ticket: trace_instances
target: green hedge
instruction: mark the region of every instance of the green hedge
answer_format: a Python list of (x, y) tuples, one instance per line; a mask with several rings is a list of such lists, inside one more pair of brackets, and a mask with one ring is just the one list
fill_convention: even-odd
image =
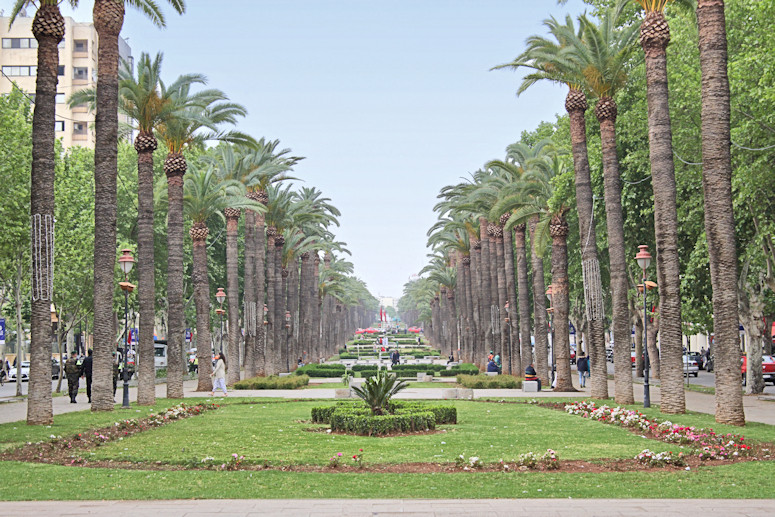
[(325, 378), (331, 378), (340, 377), (344, 375), (346, 371), (344, 365), (339, 365), (342, 367), (338, 369), (328, 368), (320, 368), (321, 365), (309, 365), (297, 369), (294, 373), (298, 376), (303, 376), (305, 375), (310, 377)]
[(439, 371), (446, 370), (446, 365), (430, 364), (402, 364), (392, 366), (392, 370), (397, 371), (418, 369), (432, 371)]
[(263, 377), (255, 377), (237, 382), (234, 386), (234, 390), (250, 390), (273, 389), (295, 389), (309, 384), (309, 377), (304, 374), (299, 376), (293, 376), (279, 377), (275, 376)]
[(398, 414), (401, 414), (408, 411), (429, 411), (433, 413), (435, 417), (435, 421), (437, 425), (446, 424), (457, 424), (457, 412), (455, 407), (442, 405), (434, 406), (429, 406), (423, 403), (410, 401), (390, 401), (389, 410)]
[[(457, 424), (457, 415), (456, 408), (452, 406), (438, 405), (430, 406), (424, 403), (411, 401), (391, 401), (388, 408), (390, 412), (396, 415), (402, 415), (413, 414), (419, 412), (431, 412), (434, 416), (434, 423), (439, 425), (446, 424)], [(331, 424), (331, 418), (334, 413), (341, 410), (351, 415), (370, 416), (371, 414), (370, 410), (362, 401), (340, 401), (333, 405), (316, 407), (312, 408), (311, 413), (313, 423), (326, 424)]]
[(362, 359), (371, 358), (375, 359), (378, 357), (372, 353), (373, 354), (363, 354), (359, 355), (351, 353), (342, 353), (340, 354), (339, 355), (339, 359)]
[(331, 418), (331, 430), (366, 436), (373, 436), (386, 435), (398, 432), (417, 432), (435, 430), (436, 423), (434, 414), (429, 411), (414, 412), (406, 414), (384, 415), (367, 415), (341, 409), (332, 413)]
[(444, 370), (440, 372), (442, 377), (452, 377), (463, 374), (468, 375), (478, 375), (480, 372), (478, 367), (470, 363), (465, 363), (453, 367), (449, 370)]
[(467, 388), (480, 389), (497, 389), (501, 388), (518, 389), (522, 387), (523, 379), (508, 375), (486, 376), (488, 375), (457, 375), (457, 383)]
[(360, 370), (356, 373), (359, 373), (361, 378), (366, 378), (374, 376), (376, 376), (378, 371), (375, 367), (371, 367), (373, 368)]
[(415, 377), (418, 373), (422, 373), (433, 376), (439, 374), (439, 372), (422, 368), (414, 368), (410, 369), (404, 369), (399, 371), (395, 371), (395, 374), (399, 377)]
[(375, 370), (379, 368), (375, 365), (352, 365), (350, 369), (354, 372), (362, 371), (367, 370)]

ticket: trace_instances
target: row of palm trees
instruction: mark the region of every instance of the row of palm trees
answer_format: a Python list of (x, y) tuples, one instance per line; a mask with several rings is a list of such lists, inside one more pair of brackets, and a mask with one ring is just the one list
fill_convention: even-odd
[[(592, 364), (591, 392), (594, 397), (608, 397), (604, 333), (605, 309), (596, 239), (585, 117), (588, 96), (595, 100), (594, 112), (600, 127), (610, 279), (615, 372), (615, 396), (617, 403), (633, 403), (627, 273), (618, 157), (616, 150), (616, 93), (627, 83), (627, 73), (638, 59), (645, 59), (650, 155), (654, 204), (660, 320), (659, 325), (662, 398), (661, 407), (664, 412), (679, 413), (686, 409), (682, 379), (682, 344), (677, 207), (667, 82), (666, 48), (671, 38), (665, 9), (671, 0), (617, 0), (610, 8), (600, 9), (596, 20), (585, 15), (544, 21), (549, 34), (529, 37), (525, 51), (513, 61), (494, 68), (527, 69), (519, 94), (539, 82), (548, 81), (567, 85), (566, 108), (570, 125), (570, 140), (581, 245), (587, 344)], [(430, 275), (436, 282), (407, 286), (408, 303), (438, 331), (434, 310), (443, 328), (460, 326), (464, 356), (476, 360), (495, 347), (505, 351), (514, 372), (532, 361), (544, 381), (549, 375), (546, 353), (547, 332), (542, 259), (548, 240), (552, 240), (552, 309), (555, 328), (568, 329), (567, 253), (562, 242), (569, 230), (565, 218), (567, 198), (552, 192), (553, 180), (567, 166), (561, 153), (542, 142), (533, 145), (515, 144), (508, 148), (505, 160), (489, 162), (467, 182), (443, 188), (436, 208), (441, 218), (428, 234), (436, 255), (428, 269), (441, 272), (450, 267), (454, 273)], [(737, 292), (735, 286), (737, 263), (732, 205), (729, 127), (729, 88), (726, 70), (726, 39), (723, 2), (706, 0), (674, 2), (696, 10), (699, 33), (702, 76), (703, 179), (713, 292), (715, 342), (717, 421), (739, 425), (745, 424), (739, 380)], [(557, 389), (570, 389), (570, 375), (565, 370), (565, 331), (556, 333)], [(532, 287), (527, 280), (526, 232), (529, 236), (533, 277)], [(506, 301), (514, 308), (514, 275), (519, 308), (502, 316)], [(455, 297), (464, 299), (456, 303), (457, 314), (442, 306)], [(633, 8), (640, 6), (644, 14), (638, 25)], [(535, 358), (530, 350), (531, 330), (535, 340)], [(529, 301), (531, 289), (533, 302), (531, 323)], [(636, 40), (644, 52), (637, 52)]]
[[(93, 346), (94, 351), (92, 411), (112, 410), (112, 353), (115, 349), (114, 306), (116, 247), (116, 197), (118, 118), (119, 110), (135, 122), (138, 167), (139, 349), (140, 357), (153, 358), (155, 317), (154, 198), (153, 154), (160, 139), (168, 151), (163, 165), (166, 178), (167, 254), (168, 398), (183, 398), (184, 273), (183, 269), (185, 217), (192, 222), (189, 232), (193, 242), (193, 278), (199, 348), (199, 389), (209, 390), (210, 346), (210, 291), (207, 263), (208, 223), (218, 216), (226, 219), (230, 366), (230, 382), (239, 380), (241, 361), (248, 376), (277, 373), (287, 367), (295, 356), (319, 357), (332, 350), (344, 335), (369, 322), (369, 311), (376, 303), (362, 282), (352, 277), (352, 264), (333, 256), (346, 250), (328, 230), (340, 212), (314, 187), (295, 191), (279, 185), (301, 158), (291, 156), (275, 141), (257, 140), (231, 128), (247, 111), (216, 89), (193, 89), (206, 83), (204, 75), (184, 75), (167, 85), (161, 79), (162, 56), (141, 55), (134, 70), (128, 65), (119, 70), (118, 38), (123, 22), (125, 0), (94, 0), (94, 22), (99, 38), (97, 88), (72, 94), (71, 105), (90, 103), (96, 114), (95, 181), (95, 216)], [(27, 422), (31, 424), (50, 424), (53, 418), (51, 401), (49, 351), (52, 254), (50, 234), (53, 230), (54, 122), (59, 43), (65, 34), (58, 0), (41, 0), (32, 26), (39, 43), (35, 115), (33, 120), (32, 213), (33, 239), (33, 305), (31, 327), (31, 364)], [(140, 361), (138, 403), (155, 403), (153, 362)], [(237, 234), (241, 214), (245, 212), (245, 290), (240, 323)], [(223, 144), (193, 165), (189, 176), (186, 151), (200, 149), (207, 141), (219, 141)], [(165, 20), (155, 2), (142, 0), (126, 2), (142, 11), (161, 27)], [(240, 327), (245, 329), (244, 358), (239, 355)], [(183, 0), (169, 0), (178, 13), (184, 12)], [(31, 2), (18, 0), (12, 18)], [(325, 252), (324, 265), (318, 266), (321, 252)]]

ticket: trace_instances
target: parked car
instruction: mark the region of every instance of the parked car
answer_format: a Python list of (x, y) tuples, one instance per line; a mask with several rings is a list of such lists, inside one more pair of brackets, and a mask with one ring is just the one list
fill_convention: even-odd
[(698, 352), (688, 352), (688, 357), (696, 361), (700, 369), (704, 369), (704, 363), (703, 356)]
[(52, 358), (52, 379), (58, 379), (60, 370), (59, 362), (56, 358)]
[(607, 361), (612, 363), (614, 362), (613, 355), (613, 349), (611, 348), (607, 348), (606, 351), (606, 357)]
[[(770, 382), (775, 386), (775, 357), (768, 355), (762, 355), (762, 366), (764, 382)], [(742, 356), (741, 361), (742, 382), (745, 387), (746, 384), (747, 360), (747, 356)]]
[[(30, 361), (21, 361), (21, 379), (23, 382), (29, 380)], [(17, 367), (13, 367), (9, 370), (8, 381), (15, 382), (17, 378)]]
[(699, 366), (698, 362), (689, 356), (685, 355), (682, 356), (683, 360), (683, 374), (689, 376), (687, 375), (692, 375), (698, 378)]

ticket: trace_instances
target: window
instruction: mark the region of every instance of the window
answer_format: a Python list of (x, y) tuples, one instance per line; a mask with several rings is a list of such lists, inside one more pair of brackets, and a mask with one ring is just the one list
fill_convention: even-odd
[(74, 131), (73, 129), (73, 134), (76, 135), (85, 135), (87, 131), (86, 130), (86, 123), (82, 122), (74, 122), (73, 125)]
[(55, 131), (58, 132), (64, 132), (65, 130), (65, 122), (63, 121), (55, 121)]
[(88, 50), (88, 40), (74, 40), (74, 52), (87, 52)]
[(2, 38), (2, 48), (7, 49), (35, 49), (38, 47), (37, 40), (33, 38)]
[(64, 76), (65, 74), (65, 65), (59, 65), (58, 68), (58, 76)]
[(66, 99), (65, 98), (65, 94), (63, 93), (57, 93), (56, 96), (56, 103), (59, 104), (64, 104)]
[(35, 76), (37, 71), (37, 66), (2, 66), (2, 73), (8, 76)]
[(74, 67), (73, 70), (73, 79), (76, 80), (84, 80), (84, 81), (88, 79), (88, 68), (86, 67)]

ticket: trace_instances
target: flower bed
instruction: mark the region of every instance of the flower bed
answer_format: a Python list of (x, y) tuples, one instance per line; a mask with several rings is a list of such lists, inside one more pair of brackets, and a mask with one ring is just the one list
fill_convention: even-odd
[[(276, 389), (294, 389), (308, 385), (310, 377), (306, 375), (293, 376), (279, 377), (275, 376), (263, 377), (255, 377), (237, 382), (234, 386), (234, 390), (253, 390)], [(334, 370), (323, 370), (338, 373), (334, 376), (339, 376), (344, 372), (338, 372)]]
[[(593, 401), (579, 401), (564, 406), (567, 413), (603, 422), (649, 433), (655, 438), (663, 441), (689, 447), (693, 454), (704, 460), (733, 458), (750, 454), (752, 450), (751, 446), (747, 445), (743, 436), (738, 434), (717, 434), (711, 429), (699, 429), (692, 426), (681, 426), (668, 421), (660, 422), (651, 420), (637, 410), (632, 410), (618, 406), (612, 408), (606, 405), (597, 407)], [(641, 454), (648, 453), (651, 451), (645, 450)]]

